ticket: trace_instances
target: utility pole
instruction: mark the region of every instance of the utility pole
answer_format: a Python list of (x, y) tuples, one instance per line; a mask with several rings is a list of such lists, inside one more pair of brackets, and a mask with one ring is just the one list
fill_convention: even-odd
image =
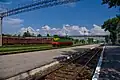
[(119, 20), (117, 27), (117, 44), (119, 44), (120, 36), (120, 22)]
[(0, 46), (2, 46), (2, 23), (3, 17), (0, 17)]
[(59, 5), (70, 3), (77, 2), (81, 0), (36, 0), (38, 1), (25, 5), (21, 6), (16, 8), (10, 9), (6, 11), (0, 12), (0, 46), (2, 46), (2, 22), (3, 18), (8, 16), (15, 15), (21, 13), (30, 11), (38, 9), (50, 7), (54, 6)]

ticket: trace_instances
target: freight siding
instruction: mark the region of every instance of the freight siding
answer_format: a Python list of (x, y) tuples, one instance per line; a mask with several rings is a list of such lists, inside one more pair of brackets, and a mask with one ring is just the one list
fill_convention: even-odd
[(15, 37), (3, 37), (3, 44), (5, 45), (9, 45), (13, 44), (11, 45), (16, 44), (51, 44), (51, 43), (53, 40), (54, 39), (49, 37), (45, 37), (43, 38), (44, 37), (38, 38), (33, 37), (31, 38), (29, 37), (25, 38), (19, 37), (21, 38)]

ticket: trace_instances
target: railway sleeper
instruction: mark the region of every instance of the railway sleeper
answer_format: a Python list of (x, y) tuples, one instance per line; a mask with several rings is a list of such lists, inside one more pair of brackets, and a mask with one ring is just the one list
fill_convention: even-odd
[(72, 70), (76, 68), (75, 64), (74, 66), (67, 65), (69, 66), (67, 66), (60, 69)]
[(64, 78), (56, 77), (57, 76), (50, 77), (52, 76), (46, 76), (48, 77), (44, 77), (46, 78), (42, 80), (64, 80)]
[[(62, 74), (56, 74), (58, 73), (54, 74), (54, 76), (59, 77), (66, 79), (72, 79), (74, 75)], [(74, 74), (75, 74), (75, 73), (74, 72)]]
[[(85, 64), (87, 62), (87, 60), (89, 60), (90, 57), (92, 57), (91, 55), (94, 55), (99, 49), (96, 48), (97, 49), (91, 50), (92, 51), (87, 53), (87, 55), (85, 55), (82, 57), (82, 59), (77, 59), (77, 60), (75, 60), (75, 62), (73, 64), (70, 64), (65, 67), (64, 67), (58, 70), (58, 71), (56, 71), (48, 75), (45, 77), (45, 80), (71, 80), (71, 79), (74, 79), (74, 76), (79, 76), (79, 77), (76, 77), (76, 79), (75, 80), (87, 80), (87, 79), (90, 80), (92, 74), (91, 72), (95, 71), (93, 69), (96, 66), (92, 64), (97, 64), (95, 62), (96, 61), (96, 58), (93, 58), (93, 60), (89, 64), (87, 64), (87, 66), (85, 67), (84, 70), (82, 70), (82, 66), (83, 66), (83, 64)], [(81, 64), (78, 65), (79, 62), (81, 62)], [(79, 66), (76, 66), (76, 64)], [(82, 70), (82, 72), (80, 72)], [(81, 65), (82, 64), (82, 66)], [(95, 59), (95, 60), (94, 60)], [(86, 67), (87, 67), (87, 68)]]
[(90, 62), (92, 63), (90, 64), (96, 64), (97, 59), (95, 62), (95, 60)]
[(90, 80), (92, 75), (90, 71), (91, 70), (85, 70), (85, 71), (79, 74), (78, 76), (81, 78), (84, 78), (82, 79), (80, 80), (88, 80), (86, 79)]
[(43, 80), (71, 80), (73, 79), (68, 79), (59, 77), (53, 76), (55, 77), (48, 77)]
[(73, 70), (66, 69), (62, 69), (62, 71), (70, 72), (74, 72), (76, 70), (72, 69)]
[(61, 70), (54, 72), (56, 73), (68, 75), (72, 75), (76, 72), (75, 71), (71, 72), (72, 71), (68, 72), (70, 71), (59, 71)]
[(64, 80), (68, 80), (72, 79), (72, 76), (63, 74), (57, 74), (53, 73), (47, 76), (46, 77), (45, 79), (58, 80), (59, 79)]

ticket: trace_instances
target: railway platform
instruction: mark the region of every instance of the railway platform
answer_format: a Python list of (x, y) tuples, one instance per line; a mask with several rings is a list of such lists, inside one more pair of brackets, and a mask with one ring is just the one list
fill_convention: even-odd
[(26, 71), (28, 75), (29, 73), (29, 71), (36, 68), (36, 67), (40, 67), (46, 64), (54, 61), (53, 58), (60, 55), (64, 53), (77, 52), (81, 52), (85, 50), (86, 49), (88, 49), (99, 46), (99, 44), (95, 44), (93, 45), (89, 45), (79, 46), (67, 48), (58, 49), (50, 50), (42, 51), (30, 52), (19, 54), (6, 55), (0, 56), (0, 80), (2, 79), (3, 80), (18, 80), (18, 78), (14, 79), (7, 79), (18, 75), (20, 75), (19, 77), (23, 76), (21, 74), (25, 72), (26, 75)]
[(106, 46), (105, 50), (104, 50), (102, 63), (100, 71), (100, 74), (98, 80), (120, 80), (120, 46)]

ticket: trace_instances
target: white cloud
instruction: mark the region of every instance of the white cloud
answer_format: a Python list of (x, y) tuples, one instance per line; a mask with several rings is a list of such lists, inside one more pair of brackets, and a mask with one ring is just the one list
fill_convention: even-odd
[(51, 28), (47, 25), (46, 25), (41, 28), (44, 30), (50, 30)]
[(17, 33), (18, 31), (19, 30), (20, 30), (23, 25), (24, 20), (23, 20), (19, 18), (12, 18), (6, 17), (8, 18), (4, 18), (3, 21), (3, 33)]
[(13, 2), (11, 1), (3, 0), (1, 1), (0, 2), (0, 3), (5, 4), (11, 4)]
[(75, 25), (70, 25), (66, 24), (68, 25), (63, 25), (63, 27), (61, 28), (51, 28), (50, 26), (46, 25), (42, 27), (39, 29), (34, 30), (32, 27), (25, 28), (21, 28), (20, 33), (22, 34), (28, 30), (32, 35), (34, 33), (36, 35), (40, 33), (40, 34), (45, 35), (48, 33), (52, 35), (56, 35), (54, 34), (61, 35), (67, 35), (65, 34), (70, 35), (104, 35), (109, 34), (109, 32), (105, 32), (103, 29), (102, 30), (100, 26), (94, 24), (92, 29), (90, 30), (89, 31), (86, 27), (82, 27)]
[(0, 8), (0, 13), (4, 12), (5, 10), (6, 12), (6, 9), (1, 7)]
[(22, 35), (25, 34), (23, 33), (29, 31), (30, 33), (35, 35), (39, 34), (40, 29), (39, 31), (39, 29), (35, 30), (31, 27), (30, 26), (26, 28), (22, 27), (24, 28), (20, 28), (22, 29), (18, 32)]
[(81, 27), (79, 31), (81, 35), (89, 35), (89, 30), (85, 27)]
[(76, 3), (69, 3), (64, 5), (68, 6), (66, 7), (75, 7), (76, 5)]
[(17, 18), (7, 18), (3, 21), (6, 23), (12, 25), (21, 25), (24, 21), (24, 20)]
[(109, 33), (110, 32), (105, 32), (103, 28), (102, 30), (101, 27), (95, 24), (92, 25), (95, 27), (90, 30), (92, 36), (93, 35), (108, 35)]
[(0, 13), (7, 11), (8, 9), (5, 4), (0, 4)]
[(76, 25), (70, 25), (66, 24), (68, 25), (63, 25), (63, 30), (67, 32), (68, 35), (88, 35), (89, 30), (85, 27), (81, 27)]
[(40, 30), (41, 29), (37, 29), (35, 30), (39, 32)]
[[(70, 7), (71, 8), (76, 6), (76, 3), (74, 2), (70, 3), (64, 4), (62, 6), (66, 7), (64, 8), (69, 8)], [(63, 1), (65, 0), (60, 0)]]

